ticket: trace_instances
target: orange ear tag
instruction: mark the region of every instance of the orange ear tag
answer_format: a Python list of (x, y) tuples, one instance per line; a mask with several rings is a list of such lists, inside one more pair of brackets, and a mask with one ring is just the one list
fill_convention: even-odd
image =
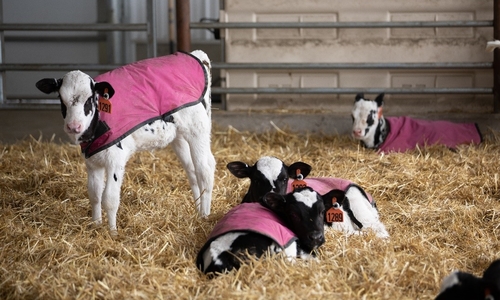
[(378, 110), (378, 118), (379, 120), (382, 116), (383, 109), (381, 106)]
[(112, 114), (111, 113), (111, 103), (109, 100), (109, 98), (108, 89), (106, 88), (103, 95), (99, 97), (98, 106), (99, 111)]
[(339, 222), (343, 222), (343, 211), (339, 209), (341, 207), (340, 206), (337, 201), (336, 197), (334, 197), (332, 198), (332, 202), (333, 206), (326, 212), (326, 222), (329, 223)]
[(304, 178), (299, 169), (297, 169), (296, 174), (297, 174), (296, 179), (292, 182), (292, 186), (293, 190), (300, 188), (307, 187), (307, 183), (302, 179)]

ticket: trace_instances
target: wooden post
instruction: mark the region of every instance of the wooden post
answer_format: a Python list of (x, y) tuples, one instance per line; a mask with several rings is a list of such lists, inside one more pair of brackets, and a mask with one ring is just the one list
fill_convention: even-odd
[(190, 0), (176, 0), (176, 14), (177, 36), (177, 50), (181, 51), (190, 52), (191, 45), (190, 28)]

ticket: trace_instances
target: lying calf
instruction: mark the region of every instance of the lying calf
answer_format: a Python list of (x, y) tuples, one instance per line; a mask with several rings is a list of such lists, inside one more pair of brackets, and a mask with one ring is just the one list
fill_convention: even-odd
[(459, 299), (477, 300), (492, 299), (500, 299), (500, 260), (495, 260), (484, 272), (482, 278), (480, 278), (468, 273), (458, 271), (454, 271), (443, 280), (439, 295), (434, 299), (438, 300)]
[(446, 121), (435, 121), (419, 120), (408, 117), (389, 117), (385, 118), (382, 113), (384, 94), (377, 95), (375, 102), (364, 98), (364, 94), (357, 94), (355, 100), (354, 107), (352, 111), (353, 126), (352, 131), (353, 138), (361, 141), (365, 147), (376, 149), (383, 153), (396, 152), (403, 152), (414, 149), (418, 146), (441, 144), (453, 149), (462, 144), (478, 144), (482, 142), (482, 137), (477, 124), (471, 123), (454, 123)]
[(283, 252), (289, 258), (301, 257), (306, 259), (311, 257), (311, 252), (324, 243), (324, 225), (323, 221), (325, 210), (321, 196), (309, 188), (303, 188), (286, 195), (282, 195), (271, 192), (262, 197), (260, 203), (243, 203), (230, 210), (216, 225), (205, 244), (198, 253), (196, 264), (203, 273), (221, 273), (239, 268), (243, 260), (249, 255), (259, 257), (268, 251), (272, 254)]
[[(326, 194), (333, 190), (339, 190), (344, 193), (344, 197), (337, 196), (339, 207), (345, 217), (340, 221), (334, 222), (329, 219), (325, 219), (326, 224), (338, 230), (348, 233), (356, 233), (365, 228), (371, 228), (378, 237), (384, 238), (389, 237), (389, 235), (380, 219), (375, 202), (372, 197), (356, 184), (344, 179), (326, 177), (326, 178), (304, 178), (304, 186), (308, 186), (312, 188), (320, 194)], [(302, 162), (296, 162), (289, 166), (285, 165), (280, 159), (273, 157), (263, 156), (252, 166), (240, 161), (232, 162), (227, 165), (227, 167), (233, 175), (239, 178), (250, 178), (251, 181), (249, 189), (244, 197), (243, 202), (258, 202), (260, 198), (267, 192), (272, 191), (281, 194), (285, 194), (289, 191), (292, 191), (292, 183), (300, 172), (301, 179), (305, 177), (311, 172), (311, 166)], [(331, 197), (324, 204), (329, 208), (333, 206)]]
[(294, 180), (289, 180), (287, 190), (293, 190), (293, 185), (306, 186), (310, 187), (320, 194), (328, 194), (331, 198), (323, 197), (326, 212), (325, 217), (325, 224), (336, 230), (349, 234), (353, 234), (360, 233), (363, 228), (373, 230), (376, 236), (380, 238), (388, 238), (389, 234), (384, 225), (380, 220), (378, 210), (376, 204), (371, 195), (367, 193), (358, 185), (346, 179), (323, 177), (325, 178), (307, 178), (300, 180), (304, 177), (297, 178), (294, 174)]
[(139, 61), (97, 76), (95, 80), (85, 73), (78, 71), (71, 71), (59, 79), (49, 78), (42, 79), (36, 83), (37, 88), (45, 93), (59, 92), (65, 131), (73, 142), (79, 144), (85, 156), (88, 176), (88, 189), (93, 221), (98, 224), (102, 222), (101, 205), (107, 213), (109, 227), (113, 232), (117, 229), (116, 218), (120, 200), (120, 191), (127, 161), (137, 151), (163, 148), (171, 144), (187, 174), (197, 209), (201, 216), (207, 216), (210, 212), (215, 166), (215, 161), (210, 148), (211, 122), (211, 79), (210, 60), (204, 52), (197, 50), (190, 54), (182, 53)]

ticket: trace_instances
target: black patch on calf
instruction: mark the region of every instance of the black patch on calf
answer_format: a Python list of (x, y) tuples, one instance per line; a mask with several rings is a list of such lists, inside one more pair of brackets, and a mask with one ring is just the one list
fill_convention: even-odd
[(84, 105), (84, 112), (85, 116), (88, 116), (92, 111), (95, 105), (94, 104), (95, 102), (93, 100), (94, 97), (92, 96), (88, 98)]
[(162, 118), (163, 121), (167, 123), (174, 123), (174, 117), (171, 115), (164, 115)]
[(271, 192), (266, 194), (261, 200), (261, 204), (271, 210), (283, 220), (288, 228), (298, 237), (301, 248), (308, 252), (312, 252), (316, 248), (320, 246), (325, 242), (324, 235), (324, 225), (325, 207), (322, 198), (316, 194), (316, 201), (311, 208), (307, 207), (304, 203), (300, 202), (295, 198), (294, 193), (299, 193), (305, 190), (313, 191), (310, 187), (296, 189), (291, 193), (285, 195), (281, 195)]
[(358, 100), (364, 99), (364, 94), (362, 93), (358, 93), (355, 97), (355, 102), (360, 101)]
[(67, 108), (63, 101), (60, 98), (61, 110), (61, 114), (62, 112), (63, 119), (65, 119), (67, 114)]
[(384, 142), (390, 130), (390, 126), (388, 122), (386, 122), (384, 118), (380, 118), (382, 119), (379, 119), (379, 123), (377, 126), (374, 136), (374, 147), (377, 148)]
[(485, 299), (485, 289), (486, 287), (482, 279), (475, 276), (471, 274), (462, 272), (458, 272), (454, 275), (458, 278), (458, 283), (447, 288), (443, 291), (435, 298), (436, 300), (475, 299)]
[[(249, 256), (254, 256), (257, 258), (261, 257), (271, 246), (274, 242), (272, 239), (261, 234), (249, 232), (248, 233), (237, 237), (230, 246), (230, 250), (222, 252), (216, 259), (220, 260), (221, 264), (215, 264), (213, 260), (211, 262), (209, 266), (204, 266), (203, 255), (209, 247), (207, 247), (201, 250), (198, 255), (196, 265), (201, 270), (205, 269), (205, 273), (210, 275), (212, 277), (218, 273), (225, 273), (230, 271), (233, 269), (238, 269), (244, 261), (248, 259)], [(208, 246), (212, 243), (207, 243)]]
[(373, 126), (375, 121), (374, 116), (377, 112), (375, 110), (371, 110), (369, 114), (368, 115), (366, 122), (368, 127), (369, 127)]
[(117, 145), (117, 147), (123, 150), (123, 148), (121, 142), (118, 142)]
[(113, 174), (113, 177), (116, 183), (117, 179), (117, 178), (116, 174)]

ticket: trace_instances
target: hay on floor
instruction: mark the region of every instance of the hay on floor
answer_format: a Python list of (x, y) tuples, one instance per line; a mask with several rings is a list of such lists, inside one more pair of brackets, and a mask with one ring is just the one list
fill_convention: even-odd
[[(212, 148), (217, 161), (217, 165), (211, 217), (201, 220), (196, 214), (186, 176), (171, 149), (136, 154), (128, 164), (118, 217), (119, 236), (115, 238), (109, 235), (106, 224), (97, 228), (92, 225), (87, 195), (85, 166), (77, 146), (43, 142), (33, 139), (10, 145), (0, 145), (0, 193), (1, 207), (0, 230), (0, 298), (86, 299), (90, 298), (113, 299), (191, 298), (254, 299), (271, 298), (294, 299), (433, 299), (438, 292), (442, 278), (455, 268), (480, 275), (493, 259), (500, 257), (499, 229), (500, 211), (499, 196), (500, 142), (496, 133), (490, 134), (484, 144), (477, 147), (460, 147), (455, 153), (439, 146), (426, 148), (403, 154), (380, 155), (363, 148), (346, 136), (297, 135), (281, 130), (262, 134), (214, 129)], [(250, 182), (233, 177), (225, 167), (228, 162), (238, 160), (252, 163), (262, 155), (274, 155), (289, 163), (301, 160), (314, 166), (310, 176), (331, 176), (349, 179), (363, 186), (377, 201), (382, 219), (391, 235), (390, 241), (382, 241), (370, 233), (347, 237), (338, 232), (326, 231), (326, 244), (320, 249), (317, 261), (298, 261), (291, 263), (280, 257), (250, 261), (239, 270), (210, 280), (199, 272), (194, 263), (197, 252), (218, 219), (232, 207), (239, 203)]]

